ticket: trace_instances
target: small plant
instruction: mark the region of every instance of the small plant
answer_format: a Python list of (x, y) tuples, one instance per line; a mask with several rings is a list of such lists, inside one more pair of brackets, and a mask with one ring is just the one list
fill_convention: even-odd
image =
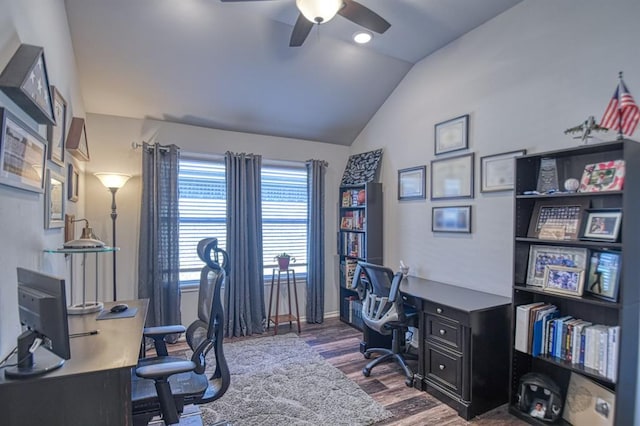
[(284, 252), (277, 254), (274, 258), (278, 263), (280, 270), (284, 270), (288, 269), (289, 265), (290, 261), (291, 262), (295, 263), (296, 261), (295, 257), (292, 256), (285, 252)]

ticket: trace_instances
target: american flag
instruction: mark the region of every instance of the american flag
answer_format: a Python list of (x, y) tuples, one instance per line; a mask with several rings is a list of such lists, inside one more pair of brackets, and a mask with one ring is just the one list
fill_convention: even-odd
[(633, 134), (640, 120), (640, 111), (622, 79), (621, 78), (612, 98), (609, 103), (601, 121), (600, 126), (613, 130), (617, 130), (629, 136)]

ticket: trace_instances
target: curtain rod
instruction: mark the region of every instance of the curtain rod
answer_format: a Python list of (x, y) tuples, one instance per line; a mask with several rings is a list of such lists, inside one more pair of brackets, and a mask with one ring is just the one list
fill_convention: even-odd
[[(139, 143), (134, 141), (131, 144), (133, 150), (143, 147), (143, 143)], [(155, 145), (160, 149), (163, 150), (167, 150), (173, 145), (164, 145), (158, 144), (156, 143)], [(154, 145), (154, 144), (150, 144), (150, 145)]]

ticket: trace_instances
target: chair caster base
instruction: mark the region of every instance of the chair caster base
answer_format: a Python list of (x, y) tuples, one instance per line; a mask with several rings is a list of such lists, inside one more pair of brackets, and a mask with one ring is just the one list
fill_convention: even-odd
[(371, 372), (371, 370), (365, 367), (364, 369), (363, 367), (362, 373), (365, 377), (369, 377)]
[(370, 353), (367, 351), (363, 353), (364, 358), (367, 359), (371, 359), (371, 353)]
[(414, 379), (412, 378), (407, 378), (405, 381), (406, 386), (412, 388), (414, 385)]

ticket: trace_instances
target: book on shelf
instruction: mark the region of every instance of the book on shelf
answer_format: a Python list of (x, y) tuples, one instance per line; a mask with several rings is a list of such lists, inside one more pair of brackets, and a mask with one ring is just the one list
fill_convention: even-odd
[(365, 258), (366, 254), (364, 245), (365, 239), (365, 235), (361, 233), (345, 232), (342, 235), (342, 242), (341, 253), (346, 256), (361, 258)]
[(525, 353), (529, 353), (529, 318), (531, 309), (537, 306), (543, 305), (543, 302), (536, 302), (525, 305), (521, 305), (516, 308), (516, 332), (514, 344), (515, 349)]
[(354, 207), (363, 206), (366, 201), (366, 193), (364, 189), (347, 189), (342, 192), (342, 196), (341, 207)]
[(343, 230), (364, 230), (365, 224), (365, 215), (364, 211), (357, 210), (355, 211), (346, 211), (342, 213), (340, 228)]

